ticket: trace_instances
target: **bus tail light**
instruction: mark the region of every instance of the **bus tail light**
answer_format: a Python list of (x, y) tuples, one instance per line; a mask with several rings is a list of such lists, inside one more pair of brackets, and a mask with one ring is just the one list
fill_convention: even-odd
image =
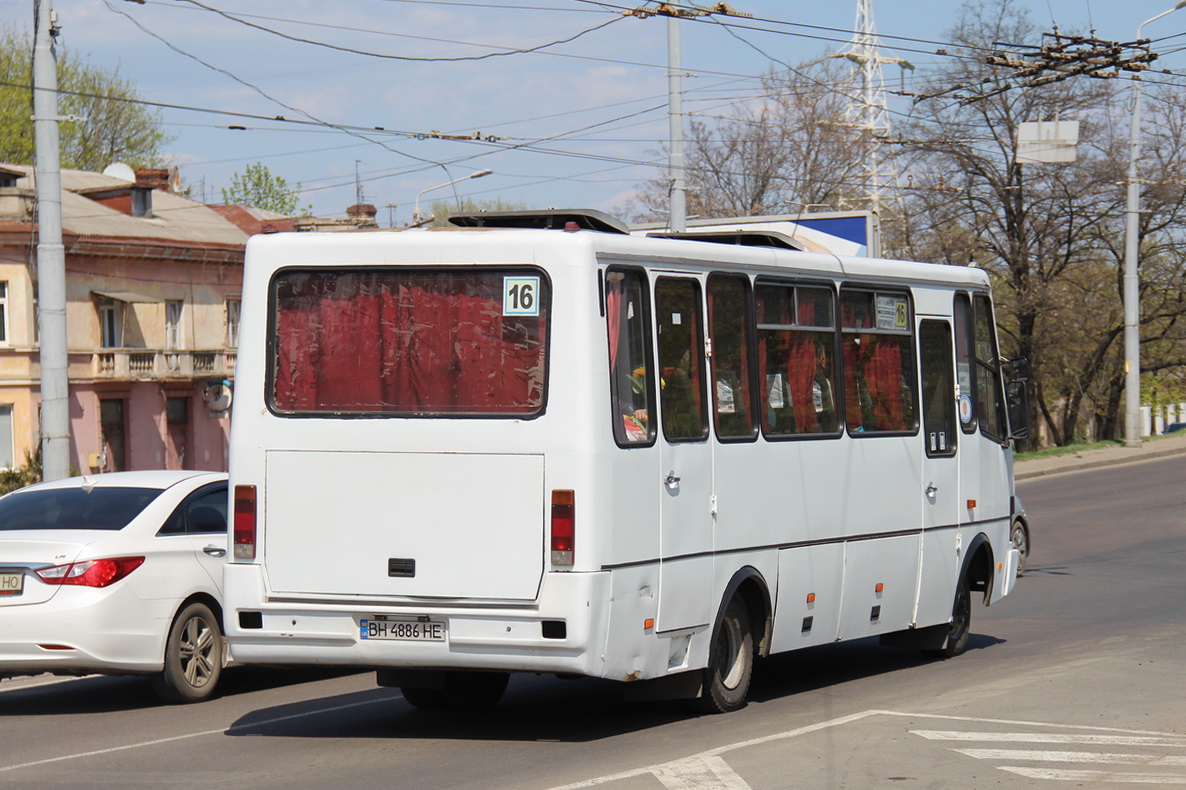
[(257, 515), (256, 494), (256, 485), (236, 485), (234, 489), (233, 552), (234, 559), (249, 560), (255, 559), (256, 554)]
[(550, 540), (552, 566), (571, 567), (574, 563), (575, 509), (575, 496), (573, 490), (553, 490), (551, 494), (551, 535)]

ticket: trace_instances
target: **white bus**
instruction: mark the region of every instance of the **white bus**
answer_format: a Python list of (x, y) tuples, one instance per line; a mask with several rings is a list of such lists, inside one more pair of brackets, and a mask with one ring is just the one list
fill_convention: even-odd
[(706, 711), (727, 711), (744, 705), (754, 657), (871, 635), (947, 657), (965, 650), (974, 598), (990, 604), (1011, 592), (1020, 558), (1009, 537), (1015, 514), (1009, 415), (986, 273), (977, 269), (800, 252), (767, 235), (706, 233), (708, 239), (639, 237), (611, 217), (586, 211), (455, 216), (456, 229), (257, 235), (248, 243), (231, 445), (235, 551), (225, 570), (226, 628), (238, 662), (367, 667), (417, 707), (494, 704), (514, 671), (587, 676), (630, 682), (644, 695), (685, 695)]

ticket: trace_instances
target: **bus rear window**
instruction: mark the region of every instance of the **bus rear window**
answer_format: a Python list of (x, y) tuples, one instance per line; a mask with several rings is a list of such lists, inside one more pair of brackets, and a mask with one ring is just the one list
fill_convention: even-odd
[(408, 416), (528, 416), (540, 413), (544, 404), (548, 315), (551, 300), (547, 279), (536, 269), (330, 269), (282, 271), (274, 278), (271, 291), (270, 406), (278, 413), (393, 414)]

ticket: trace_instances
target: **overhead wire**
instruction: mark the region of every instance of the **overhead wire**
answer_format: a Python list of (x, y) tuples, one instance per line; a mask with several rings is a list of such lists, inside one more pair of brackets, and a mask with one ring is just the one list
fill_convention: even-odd
[[(663, 106), (658, 107), (650, 107), (635, 113), (595, 124), (580, 129), (563, 132), (543, 138), (515, 138), (516, 141), (523, 141), (510, 145), (503, 146), (503, 150), (518, 150), (531, 151), (553, 155), (576, 155), (569, 152), (552, 150), (548, 150), (538, 146), (545, 142), (573, 142), (579, 139), (588, 139), (586, 138), (573, 138), (572, 136), (588, 130), (594, 128), (605, 126), (633, 116), (655, 111)], [(163, 39), (149, 31), (145, 30), (145, 32), (155, 36), (164, 43), (180, 53), (189, 57), (204, 65), (228, 76), (246, 86), (255, 90), (267, 99), (274, 101), (281, 106), (303, 115), (309, 118), (316, 124), (335, 131), (350, 133), (352, 129), (359, 131), (366, 129), (367, 134), (377, 133), (384, 134), (390, 134), (417, 135), (417, 133), (405, 131), (381, 129), (383, 130), (367, 129), (364, 127), (353, 127), (339, 124), (335, 124), (320, 120), (301, 109), (292, 107), (281, 102), (270, 96), (258, 88), (258, 87), (236, 77), (225, 70), (207, 63), (196, 57), (171, 46)], [(793, 70), (793, 67), (779, 59), (771, 56), (760, 48), (740, 36), (731, 28), (736, 28), (760, 32), (787, 35), (803, 36), (803, 34), (785, 31), (777, 31), (751, 26), (745, 26), (735, 23), (731, 17), (728, 22), (717, 19), (710, 20), (711, 22), (727, 29), (729, 33), (757, 51), (772, 62), (776, 63)], [(413, 156), (404, 152), (389, 147), (380, 142), (362, 134), (357, 134), (358, 138), (364, 141), (364, 144), (376, 144), (390, 151), (399, 155), (407, 157), (430, 166), (446, 167), (444, 163)], [(232, 16), (193, 0), (183, 0), (201, 8), (217, 13), (228, 18), (232, 18)], [(618, 161), (624, 162), (623, 167), (638, 164), (647, 164), (653, 166), (654, 162), (647, 162), (639, 160), (630, 160), (618, 157)], [(745, 80), (760, 78), (753, 75), (727, 75), (727, 73), (715, 72), (724, 76), (732, 76)], [(823, 28), (819, 26), (814, 26), (798, 25), (801, 27), (837, 32), (842, 30), (838, 28)], [(476, 157), (470, 156), (457, 158), (453, 160), (449, 160), (448, 164), (454, 164), (463, 161), (469, 160)], [(658, 64), (640, 64), (621, 61), (609, 61), (649, 67), (663, 67)], [(541, 48), (537, 48), (536, 54), (554, 55), (566, 55), (569, 53), (555, 53), (539, 51), (543, 47), (549, 45), (541, 45)], [(790, 25), (796, 23), (787, 23), (780, 20), (755, 20), (757, 21), (766, 22), (783, 25)], [(487, 4), (452, 3), (452, 5), (469, 6), (492, 7)], [(620, 10), (623, 6), (614, 6), (608, 3), (596, 3), (595, 5), (607, 8), (615, 8)], [(568, 114), (574, 114), (582, 111), (572, 111), (565, 113), (560, 113), (540, 117), (551, 117)], [(596, 28), (589, 29), (578, 35), (582, 35), (610, 24), (608, 22)], [(266, 120), (275, 120), (289, 123), (294, 119), (280, 118)], [(509, 121), (499, 125), (509, 125), (515, 123), (515, 121)], [(358, 54), (375, 54), (354, 50)], [(940, 53), (948, 57), (953, 57), (947, 52)], [(838, 43), (847, 43), (832, 39), (824, 39), (835, 41)], [(954, 48), (954, 45), (947, 44), (943, 46)], [(914, 41), (925, 41), (922, 39), (908, 39)], [(413, 172), (422, 169), (418, 167), (412, 169)], [(602, 159), (602, 161), (615, 161), (612, 159)], [(902, 113), (897, 113), (905, 117), (911, 117)], [(905, 37), (895, 37), (906, 41)], [(816, 36), (805, 36), (809, 38), (816, 38)], [(618, 21), (617, 17), (610, 21)], [(319, 43), (309, 41), (305, 40), (308, 43)], [(263, 29), (267, 29), (260, 26), (254, 26)], [(264, 116), (256, 116), (262, 119)], [(929, 42), (932, 43), (943, 43), (941, 42)], [(288, 37), (296, 40), (295, 37)], [(940, 54), (938, 53), (927, 53), (930, 54)], [(407, 1), (412, 2), (415, 0), (408, 0)], [(712, 72), (702, 72), (711, 74)], [(107, 7), (111, 8), (110, 3)], [(531, 51), (526, 49), (524, 52)], [(233, 20), (241, 22), (241, 20)], [(510, 143), (510, 139), (506, 142)], [(583, 0), (576, 0), (580, 2)], [(488, 126), (485, 128), (492, 128)], [(481, 156), (481, 154), (475, 156)]]
[(586, 35), (601, 30), (625, 17), (617, 17), (563, 39), (553, 41), (533, 47), (513, 49), (476, 55), (445, 57), (423, 57), (371, 52), (291, 35), (247, 20), (238, 16), (207, 5), (197, 0), (178, 0), (211, 12), (229, 20), (266, 33), (295, 42), (312, 45), (341, 52), (382, 59), (417, 62), (452, 62), (479, 61), (497, 57), (503, 57), (538, 52), (551, 47), (572, 42)]

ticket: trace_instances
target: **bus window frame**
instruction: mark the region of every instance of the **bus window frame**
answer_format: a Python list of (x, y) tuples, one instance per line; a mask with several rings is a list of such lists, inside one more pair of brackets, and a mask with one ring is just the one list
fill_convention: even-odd
[[(284, 419), (326, 419), (345, 420), (368, 419), (445, 419), (468, 420), (511, 420), (532, 421), (546, 415), (550, 393), (550, 377), (552, 346), (552, 308), (554, 300), (551, 277), (544, 268), (531, 264), (470, 264), (446, 265), (426, 264), (386, 265), (359, 264), (353, 265), (296, 265), (279, 267), (272, 272), (267, 283), (267, 301), (264, 384), (264, 402), (269, 414)], [(398, 272), (439, 272), (443, 270), (465, 272), (495, 271), (512, 273), (529, 272), (540, 277), (547, 287), (548, 301), (548, 315), (543, 336), (544, 351), (542, 393), (539, 406), (534, 411), (502, 414), (492, 413), (422, 411), (345, 411), (329, 409), (323, 410), (293, 411), (276, 408), (274, 398), (278, 334), (277, 321), (277, 282), (283, 277), (295, 274)]]
[[(800, 278), (760, 275), (755, 278), (752, 288), (753, 310), (753, 335), (755, 367), (754, 375), (758, 376), (758, 347), (757, 292), (759, 287), (766, 285), (792, 289), (793, 305), (796, 313), (792, 331), (823, 333), (830, 332), (831, 336), (833, 406), (836, 414), (836, 427), (833, 431), (798, 432), (783, 434), (771, 434), (766, 432), (761, 416), (761, 410), (768, 393), (764, 384), (759, 381), (760, 391), (757, 405), (759, 410), (758, 426), (763, 439), (770, 442), (809, 441), (836, 439), (844, 435), (844, 371), (842, 357), (839, 306), (839, 289), (834, 281), (809, 278)], [(798, 322), (798, 291), (800, 287), (828, 290), (831, 300), (832, 324), (831, 328), (815, 325), (803, 325)]]
[[(705, 302), (705, 312), (708, 318), (706, 335), (712, 342), (712, 351), (709, 363), (709, 382), (712, 431), (718, 442), (725, 444), (739, 444), (756, 442), (762, 433), (759, 413), (760, 393), (757, 372), (755, 329), (756, 325), (755, 282), (747, 274), (715, 271), (708, 274), (704, 290)], [(717, 358), (719, 349), (714, 332), (713, 311), (710, 300), (713, 283), (721, 280), (732, 280), (744, 282), (745, 288), (745, 312), (742, 318), (742, 341), (748, 360), (747, 378), (750, 390), (749, 407), (751, 428), (748, 435), (721, 435), (719, 413), (717, 409)]]
[(623, 439), (621, 401), (615, 386), (614, 370), (610, 364), (610, 347), (608, 298), (610, 287), (609, 276), (616, 273), (637, 277), (640, 287), (641, 322), (644, 352), (647, 366), (653, 371), (656, 367), (653, 323), (652, 288), (647, 269), (643, 267), (611, 264), (603, 267), (600, 281), (604, 286), (599, 295), (601, 301), (600, 308), (605, 324), (607, 377), (610, 385), (609, 400), (611, 411), (611, 433), (617, 446), (622, 449), (652, 448), (657, 442), (658, 432), (656, 428), (657, 400), (653, 376), (647, 375), (644, 379), (646, 408), (648, 417), (645, 425), (647, 436), (645, 440), (630, 441)]
[[(918, 323), (917, 331), (918, 359), (918, 369), (920, 380), (920, 405), (923, 442), (927, 458), (952, 458), (957, 455), (960, 432), (956, 426), (959, 421), (955, 396), (957, 373), (955, 367), (954, 338), (951, 324), (945, 318), (922, 318)], [(923, 351), (923, 332), (933, 328), (947, 331), (942, 339), (946, 341), (946, 369), (940, 372), (949, 377), (947, 394), (945, 398), (941, 389), (934, 394), (942, 404), (945, 400), (946, 404), (943, 409), (947, 432), (947, 447), (943, 449), (932, 449), (929, 439), (932, 427), (940, 427), (930, 425), (928, 419), (929, 412), (925, 386), (926, 370)]]
[[(677, 286), (690, 285), (693, 290), (691, 302), (695, 313), (692, 323), (695, 347), (687, 349), (692, 354), (698, 354), (700, 358), (696, 362), (699, 368), (698, 382), (691, 382), (694, 386), (689, 389), (694, 403), (698, 401), (701, 430), (697, 435), (668, 435), (669, 425), (665, 405), (673, 400), (665, 400), (661, 386), (658, 395), (658, 404), (663, 437), (668, 444), (704, 443), (712, 432), (712, 420), (708, 408), (715, 398), (708, 393), (709, 358), (706, 353), (705, 332), (706, 292), (702, 276), (665, 273), (656, 276), (652, 288), (652, 309), (655, 331), (652, 337), (652, 357), (655, 361), (657, 371), (661, 377), (664, 371), (659, 344), (659, 290), (665, 284), (672, 284)], [(652, 377), (648, 377), (648, 387), (653, 385)], [(694, 362), (690, 354), (689, 367)], [(699, 398), (695, 397), (699, 389)]]
[[(996, 327), (994, 306), (989, 294), (975, 291), (971, 296), (971, 309), (970, 316), (972, 325), (969, 337), (974, 368), (973, 384), (978, 415), (987, 411), (987, 407), (979, 402), (980, 389), (979, 384), (981, 375), (988, 375), (996, 395), (996, 421), (1000, 428), (1000, 436), (985, 428), (985, 419), (978, 419), (980, 433), (989, 440), (1002, 446), (1009, 446), (1009, 427), (1003, 374)], [(983, 361), (976, 352), (976, 327), (981, 315), (985, 315), (991, 358)]]
[[(842, 422), (846, 433), (849, 437), (861, 439), (866, 438), (898, 436), (916, 436), (921, 429), (919, 381), (919, 362), (917, 348), (916, 316), (912, 290), (908, 287), (882, 285), (859, 282), (844, 282), (840, 284), (837, 302), (837, 322), (841, 345), (839, 361), (845, 393), (845, 410)], [(848, 365), (843, 355), (845, 335), (883, 335), (908, 338), (904, 347), (912, 357), (911, 374), (906, 376), (913, 403), (913, 421), (909, 428), (894, 430), (853, 430), (847, 420), (847, 385)], [(873, 294), (874, 302), (879, 294), (889, 296), (905, 296), (907, 306), (906, 330), (890, 330), (871, 328), (844, 327), (843, 298), (846, 292)]]

